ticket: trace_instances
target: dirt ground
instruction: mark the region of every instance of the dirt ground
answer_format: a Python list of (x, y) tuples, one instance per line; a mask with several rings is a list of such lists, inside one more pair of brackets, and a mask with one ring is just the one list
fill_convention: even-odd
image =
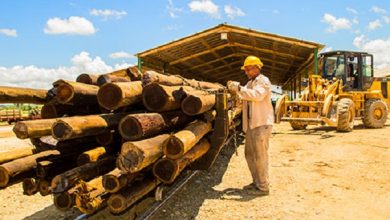
[[(238, 156), (236, 156), (232, 147), (226, 147), (222, 152), (216, 163), (209, 172), (202, 172), (198, 174), (183, 188), (164, 205), (153, 219), (161, 219), (390, 219), (390, 119), (385, 128), (381, 129), (364, 129), (359, 120), (355, 122), (356, 126), (354, 131), (350, 133), (336, 133), (333, 128), (312, 126), (302, 131), (292, 131), (287, 123), (274, 126), (270, 149), (270, 169), (271, 191), (270, 195), (265, 197), (253, 197), (241, 188), (251, 180), (244, 156), (243, 145), (238, 148)], [(28, 197), (22, 195), (21, 184), (16, 184), (8, 188), (0, 191), (0, 219), (72, 219), (81, 214), (75, 210), (63, 213), (54, 208), (51, 196), (43, 197), (37, 195)], [(12, 137), (3, 137), (0, 141), (0, 152), (12, 147), (12, 141), (17, 146), (27, 144)], [(107, 210), (103, 211), (89, 219), (115, 219)], [(126, 219), (126, 214), (117, 218)]]

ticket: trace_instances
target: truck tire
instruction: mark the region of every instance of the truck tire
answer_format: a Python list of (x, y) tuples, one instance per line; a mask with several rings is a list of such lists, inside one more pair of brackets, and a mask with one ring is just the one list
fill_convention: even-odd
[(294, 131), (295, 130), (302, 130), (306, 129), (307, 125), (307, 124), (302, 122), (298, 122), (290, 121), (290, 124)]
[(364, 113), (363, 118), (362, 118), (364, 126), (368, 128), (380, 128), (384, 127), (385, 124), (387, 119), (388, 114), (388, 110), (387, 106), (382, 100), (378, 99), (370, 99), (365, 102)]
[(354, 125), (355, 111), (354, 104), (352, 100), (347, 98), (343, 98), (338, 102), (337, 107), (337, 131), (340, 132), (349, 132), (353, 130)]

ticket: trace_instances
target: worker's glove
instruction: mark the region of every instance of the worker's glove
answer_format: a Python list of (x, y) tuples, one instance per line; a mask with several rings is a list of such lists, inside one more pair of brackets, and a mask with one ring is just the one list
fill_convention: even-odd
[(235, 81), (228, 81), (227, 83), (227, 87), (230, 93), (235, 94), (237, 94), (239, 91), (240, 87), (240, 83)]

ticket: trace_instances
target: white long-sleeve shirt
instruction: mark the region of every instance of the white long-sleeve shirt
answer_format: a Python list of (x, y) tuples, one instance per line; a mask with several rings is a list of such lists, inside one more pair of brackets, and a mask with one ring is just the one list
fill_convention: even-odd
[(250, 81), (244, 86), (240, 88), (239, 94), (243, 102), (243, 131), (246, 132), (248, 128), (251, 129), (261, 126), (266, 125), (273, 125), (274, 119), (274, 113), (271, 101), (271, 95), (272, 91), (271, 88), (271, 84), (268, 78), (261, 74), (254, 79)]

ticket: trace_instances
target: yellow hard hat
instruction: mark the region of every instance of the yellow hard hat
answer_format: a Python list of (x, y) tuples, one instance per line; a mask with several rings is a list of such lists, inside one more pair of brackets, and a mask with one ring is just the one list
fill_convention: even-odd
[(245, 59), (244, 64), (241, 68), (243, 70), (244, 70), (246, 66), (255, 65), (259, 65), (261, 68), (263, 65), (262, 61), (257, 57), (255, 56), (249, 56)]

